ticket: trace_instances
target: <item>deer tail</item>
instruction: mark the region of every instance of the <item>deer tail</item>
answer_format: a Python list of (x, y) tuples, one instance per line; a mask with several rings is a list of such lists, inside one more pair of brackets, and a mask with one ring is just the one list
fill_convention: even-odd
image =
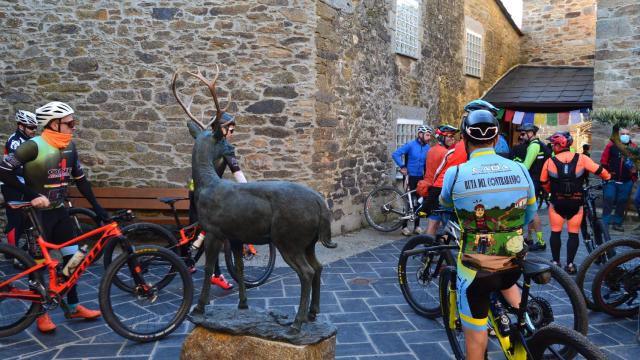
[(318, 239), (322, 244), (324, 246), (328, 248), (335, 248), (339, 245), (336, 243), (331, 241), (331, 214), (327, 206), (321, 196), (319, 200), (320, 212), (321, 215), (319, 225)]

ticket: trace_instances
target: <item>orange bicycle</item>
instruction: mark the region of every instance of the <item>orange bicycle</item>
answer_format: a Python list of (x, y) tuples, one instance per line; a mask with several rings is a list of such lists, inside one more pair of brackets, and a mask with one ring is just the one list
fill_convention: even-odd
[[(59, 306), (63, 309), (66, 317), (70, 315), (69, 309), (63, 297), (78, 281), (87, 268), (100, 257), (104, 246), (117, 239), (123, 251), (106, 270), (99, 285), (99, 303), (105, 322), (118, 334), (128, 339), (141, 342), (154, 341), (170, 334), (183, 322), (191, 306), (193, 294), (192, 279), (184, 263), (173, 252), (157, 246), (134, 247), (123, 235), (118, 222), (131, 221), (134, 217), (130, 210), (123, 210), (113, 216), (110, 223), (76, 237), (62, 244), (53, 244), (46, 241), (41, 235), (37, 237), (37, 243), (45, 260), (39, 264), (26, 252), (21, 249), (0, 243), (0, 338), (16, 334), (32, 324), (38, 316)], [(85, 241), (93, 237), (98, 239), (91, 248), (86, 244), (81, 247), (85, 257), (71, 269), (72, 258), (66, 268), (52, 255), (53, 251)], [(9, 202), (8, 206), (25, 211), (38, 233), (43, 234), (42, 227), (36, 209), (28, 202)], [(115, 277), (127, 284), (127, 291), (114, 284)], [(43, 273), (45, 269), (48, 274), (48, 283), (43, 280)]]

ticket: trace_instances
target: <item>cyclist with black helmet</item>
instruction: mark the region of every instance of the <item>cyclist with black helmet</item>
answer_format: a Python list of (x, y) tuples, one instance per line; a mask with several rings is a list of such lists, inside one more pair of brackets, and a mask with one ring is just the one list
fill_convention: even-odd
[[(36, 109), (36, 119), (44, 129), (41, 135), (26, 141), (0, 163), (0, 180), (17, 189), (23, 194), (25, 201), (30, 201), (33, 206), (39, 209), (38, 214), (44, 230), (43, 237), (50, 243), (61, 244), (70, 240), (77, 236), (73, 222), (64, 204), (66, 198), (68, 184), (73, 180), (81, 193), (91, 204), (95, 212), (102, 221), (110, 217), (98, 203), (94, 195), (90, 184), (85, 175), (72, 139), (76, 124), (73, 109), (65, 103), (54, 101)], [(94, 319), (101, 315), (100, 311), (90, 310), (79, 304), (78, 293), (75, 285), (69, 290), (67, 297), (71, 318)], [(49, 332), (57, 329), (47, 312), (36, 319), (37, 328), (42, 332)], [(64, 264), (78, 251), (78, 245), (61, 248)], [(16, 170), (23, 166), (24, 184), (17, 177)]]
[[(13, 153), (21, 144), (35, 136), (38, 125), (35, 114), (22, 110), (18, 110), (15, 115), (15, 119), (17, 126), (16, 130), (8, 139), (5, 145), (4, 152), (5, 157)], [(4, 210), (6, 211), (7, 223), (5, 229), (5, 235), (9, 244), (15, 246), (22, 235), (24, 228), (24, 219), (22, 211), (8, 207)], [(1, 190), (3, 196), (6, 202), (13, 201), (22, 201), (23, 197), (22, 193), (18, 190), (8, 185), (2, 185)], [(19, 181), (24, 184), (23, 169), (20, 168), (15, 170)]]
[[(423, 179), (427, 153), (430, 149), (429, 142), (434, 132), (431, 127), (422, 125), (417, 128), (417, 138), (401, 146), (391, 155), (403, 176), (408, 177), (408, 186), (409, 190), (415, 190), (418, 182)], [(413, 233), (418, 234), (422, 233), (422, 229), (419, 226), (420, 218), (416, 216)], [(403, 223), (401, 233), (406, 236), (412, 235), (407, 226), (406, 219)]]
[[(548, 148), (537, 138), (538, 126), (531, 124), (523, 124), (520, 128), (520, 133), (526, 147), (526, 155), (522, 162), (528, 170), (536, 188), (536, 196), (542, 196), (542, 189), (540, 182), (540, 176), (543, 165), (550, 155)], [(542, 226), (539, 216), (536, 214), (528, 230), (528, 239), (531, 244), (530, 251), (543, 251), (547, 248), (543, 237)], [(532, 233), (535, 233), (535, 241), (532, 241), (534, 237)]]
[(532, 218), (536, 210), (535, 188), (526, 168), (521, 164), (497, 155), (494, 149), (499, 131), (499, 123), (493, 114), (486, 110), (474, 110), (463, 121), (461, 130), (469, 160), (446, 171), (439, 203), (444, 207), (454, 209), (462, 227), (461, 246), (457, 262), (457, 279), (458, 307), (465, 337), (466, 358), (472, 360), (484, 359), (488, 341), (487, 320), (491, 293), (500, 290), (508, 302), (516, 308), (520, 303), (520, 292), (515, 284), (522, 272), (512, 261), (516, 256), (521, 257), (527, 252), (521, 230)]
[[(224, 143), (225, 149), (222, 157), (214, 160), (214, 166), (219, 177), (222, 177), (227, 167), (229, 168), (236, 181), (242, 183), (246, 183), (247, 181), (239, 165), (239, 161), (236, 157), (234, 145), (229, 144), (235, 130), (235, 117), (226, 112), (223, 112), (218, 127), (214, 130)], [(210, 280), (212, 284), (218, 286), (225, 290), (233, 289), (233, 284), (227, 281), (221, 271), (218, 260), (214, 267), (214, 273)], [(195, 187), (194, 181), (190, 180), (188, 185), (190, 202), (189, 213), (189, 221), (192, 224), (198, 221), (198, 217), (195, 198), (194, 199)], [(200, 130), (192, 121), (188, 124), (192, 134)], [(252, 245), (249, 245), (251, 251), (256, 252)], [(195, 267), (190, 270), (195, 272)]]
[(583, 217), (583, 191), (584, 175), (589, 172), (599, 176), (604, 180), (609, 180), (611, 176), (608, 171), (585, 155), (571, 152), (570, 147), (573, 142), (572, 136), (567, 132), (557, 132), (548, 138), (556, 155), (546, 160), (541, 171), (541, 184), (547, 192), (551, 194), (551, 204), (548, 213), (551, 230), (550, 243), (553, 262), (560, 267), (561, 233), (565, 222), (567, 222), (568, 239), (567, 246), (567, 263), (564, 271), (570, 274), (576, 274), (576, 268), (574, 261), (579, 245), (578, 235)]
[(441, 125), (436, 128), (436, 136), (437, 144), (430, 149), (427, 155), (426, 167), (424, 179), (426, 182), (428, 189), (427, 195), (422, 208), (428, 215), (426, 234), (434, 235), (437, 231), (439, 225), (442, 220), (440, 215), (431, 213), (439, 207), (439, 197), (442, 186), (435, 186), (434, 181), (436, 172), (450, 148), (454, 146), (456, 142), (456, 134), (460, 131), (456, 128), (449, 125)]

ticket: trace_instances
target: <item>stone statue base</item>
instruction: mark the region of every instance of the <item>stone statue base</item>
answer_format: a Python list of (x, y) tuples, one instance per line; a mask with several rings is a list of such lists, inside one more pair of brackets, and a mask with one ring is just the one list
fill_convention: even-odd
[(337, 330), (335, 326), (318, 321), (304, 324), (299, 332), (292, 331), (290, 326), (294, 319), (280, 312), (257, 309), (238, 310), (234, 308), (224, 307), (213, 307), (208, 310), (205, 316), (190, 317), (191, 321), (197, 325), (182, 345), (181, 359), (235, 359), (271, 359), (275, 360), (292, 359), (335, 359), (335, 342)]

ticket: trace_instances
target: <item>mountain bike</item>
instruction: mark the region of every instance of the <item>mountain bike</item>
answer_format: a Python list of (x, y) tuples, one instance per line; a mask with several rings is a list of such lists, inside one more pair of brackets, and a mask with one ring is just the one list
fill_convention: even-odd
[[(192, 303), (193, 291), (192, 279), (184, 263), (173, 253), (161, 247), (154, 246), (134, 247), (122, 234), (119, 223), (132, 220), (133, 214), (129, 211), (122, 211), (113, 216), (109, 223), (94, 230), (76, 237), (62, 244), (51, 244), (40, 235), (36, 239), (45, 260), (39, 264), (26, 252), (15, 247), (0, 243), (0, 272), (0, 338), (16, 334), (32, 324), (38, 316), (59, 306), (63, 309), (66, 317), (70, 317), (70, 310), (63, 297), (76, 284), (86, 269), (100, 257), (102, 251), (107, 244), (118, 243), (122, 248), (122, 254), (106, 269), (99, 286), (99, 303), (105, 322), (118, 334), (133, 341), (146, 342), (161, 339), (177, 329), (184, 320)], [(79, 264), (65, 276), (63, 264), (55, 258), (55, 251), (87, 240), (95, 235), (99, 239), (90, 247), (85, 244), (86, 254)], [(44, 234), (36, 210), (29, 202), (10, 202), (8, 206), (25, 211), (39, 234)], [(127, 283), (130, 290), (125, 292), (113, 285), (116, 277)], [(17, 259), (23, 269), (17, 269), (9, 259)], [(153, 263), (142, 271), (140, 263)], [(159, 285), (160, 281), (168, 278), (170, 273), (171, 281)], [(48, 281), (43, 281), (44, 270), (48, 275)]]
[[(172, 211), (176, 225), (177, 231), (173, 233), (164, 227), (153, 223), (140, 222), (131, 224), (123, 227), (122, 232), (130, 241), (139, 242), (152, 240), (157, 243), (164, 244), (165, 248), (169, 249), (182, 258), (188, 268), (193, 268), (204, 252), (204, 244), (195, 245), (199, 236), (204, 236), (204, 232), (197, 222), (186, 226), (181, 224), (175, 204), (179, 201), (189, 200), (189, 198), (179, 197), (165, 197), (157, 199), (168, 205)], [(272, 242), (264, 245), (255, 245), (238, 247), (237, 251), (242, 251), (244, 266), (243, 276), (246, 286), (250, 288), (258, 286), (267, 281), (275, 266), (276, 249)], [(224, 240), (224, 256), (228, 272), (237, 283), (239, 278), (233, 253), (234, 249), (231, 242)], [(105, 248), (104, 264), (107, 268), (114, 258), (115, 243)], [(127, 285), (115, 278), (115, 283), (125, 289)]]
[[(405, 300), (416, 313), (427, 318), (434, 319), (440, 316), (439, 277), (444, 267), (455, 264), (454, 255), (459, 249), (460, 228), (455, 219), (450, 218), (442, 233), (438, 234), (435, 239), (427, 235), (420, 235), (410, 238), (403, 248), (398, 260), (398, 281)], [(529, 301), (530, 308), (528, 311), (535, 324), (540, 324), (545, 321), (545, 317), (575, 330), (586, 335), (588, 330), (588, 314), (584, 299), (572, 278), (558, 266), (548, 263), (550, 267), (551, 277), (550, 281), (543, 287), (534, 283), (529, 285), (538, 298)], [(446, 210), (435, 210), (439, 213), (452, 213)], [(525, 285), (520, 281), (516, 284), (522, 289)], [(533, 262), (542, 262), (537, 259)]]
[[(605, 182), (589, 186), (588, 186), (583, 189), (583, 207), (584, 211), (582, 229), (583, 240), (588, 253), (592, 253), (598, 246), (610, 241), (610, 236), (608, 228), (598, 216), (595, 203), (599, 196), (595, 194), (595, 191), (602, 191)], [(606, 262), (606, 258), (601, 260)]]
[(640, 303), (640, 299), (638, 295), (640, 294), (640, 249), (621, 254), (613, 258), (598, 272), (593, 281), (592, 286), (592, 294), (594, 302), (600, 310), (614, 317), (629, 317), (637, 315)]
[(408, 177), (404, 176), (404, 192), (393, 186), (382, 186), (375, 189), (367, 196), (364, 206), (364, 213), (366, 221), (376, 230), (384, 232), (390, 232), (399, 229), (405, 221), (412, 222), (419, 216), (421, 204), (418, 203), (419, 195), (418, 197), (415, 190), (408, 190)]
[[(544, 284), (551, 279), (551, 265), (521, 260), (515, 260), (523, 274), (522, 301), (517, 309), (509, 305), (499, 292), (493, 294), (488, 319), (490, 327), (494, 329), (500, 348), (507, 359), (570, 359), (578, 355), (584, 359), (594, 360), (607, 359), (605, 355), (582, 334), (577, 331), (551, 323), (546, 319), (538, 325), (529, 315), (532, 301), (542, 303), (535, 293), (531, 294), (530, 286), (532, 282), (540, 284)], [(444, 325), (448, 339), (456, 359), (465, 359), (466, 350), (464, 333), (457, 306), (456, 269), (452, 267), (446, 267), (440, 277), (440, 295)]]
[(591, 291), (593, 282), (596, 276), (608, 263), (616, 253), (621, 254), (640, 249), (640, 240), (626, 239), (620, 239), (605, 243), (598, 247), (585, 258), (580, 265), (577, 273), (575, 277), (575, 281), (585, 300), (587, 307), (591, 310), (598, 311), (600, 309), (593, 299)]

